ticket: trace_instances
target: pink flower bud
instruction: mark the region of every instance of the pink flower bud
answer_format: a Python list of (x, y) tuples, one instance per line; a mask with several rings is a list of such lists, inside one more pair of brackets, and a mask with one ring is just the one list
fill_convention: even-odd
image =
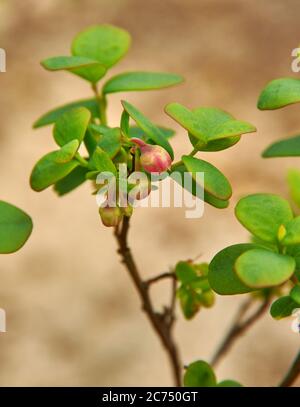
[(119, 207), (99, 207), (99, 212), (103, 225), (110, 227), (118, 226), (122, 219), (122, 213)]
[(143, 140), (136, 138), (132, 138), (131, 141), (138, 145), (141, 151), (140, 162), (144, 170), (150, 173), (155, 172), (160, 173), (166, 171), (170, 166), (172, 161), (170, 156), (166, 150), (162, 147), (158, 145), (154, 145), (146, 144)]

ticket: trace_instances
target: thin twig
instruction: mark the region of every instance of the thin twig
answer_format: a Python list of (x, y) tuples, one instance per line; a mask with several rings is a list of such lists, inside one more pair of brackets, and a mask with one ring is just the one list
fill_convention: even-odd
[(144, 284), (148, 287), (153, 284), (160, 281), (160, 280), (170, 278), (175, 279), (176, 277), (174, 273), (172, 272), (164, 272), (154, 277), (150, 278), (149, 279), (144, 281)]
[(235, 341), (251, 327), (265, 312), (268, 308), (270, 303), (270, 298), (266, 298), (253, 314), (243, 321), (245, 315), (251, 306), (253, 302), (252, 297), (243, 303), (238, 311), (236, 316), (231, 327), (218, 348), (213, 357), (211, 362), (212, 366), (216, 366), (220, 360), (230, 349), (233, 345)]
[[(172, 369), (175, 385), (180, 387), (181, 383), (181, 365), (176, 345), (173, 338), (172, 325), (168, 322), (170, 318), (169, 314), (171, 309), (167, 308), (162, 314), (155, 311), (152, 303), (147, 285), (142, 279), (127, 241), (130, 222), (130, 218), (124, 217), (122, 225), (120, 230), (115, 229), (115, 236), (117, 240), (119, 248), (118, 251), (121, 256), (123, 262), (126, 267), (139, 295), (144, 310), (150, 322), (160, 339), (169, 357)], [(174, 320), (174, 311), (170, 319)], [(168, 319), (166, 317), (168, 311)]]
[(293, 384), (300, 374), (300, 351), (298, 351), (298, 353), (292, 364), (289, 369), (287, 373), (282, 381), (279, 385), (279, 387), (289, 387)]

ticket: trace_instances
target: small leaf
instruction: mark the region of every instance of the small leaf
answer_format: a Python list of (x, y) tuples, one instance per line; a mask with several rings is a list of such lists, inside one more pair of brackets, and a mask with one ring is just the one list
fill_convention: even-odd
[(197, 278), (197, 274), (195, 270), (192, 266), (192, 265), (185, 261), (181, 261), (176, 264), (175, 272), (176, 276), (179, 281), (185, 284), (189, 283)]
[(259, 97), (258, 104), (258, 108), (261, 110), (272, 110), (280, 108), (300, 101), (300, 80), (293, 78), (281, 78), (272, 81), (268, 83), (262, 92)]
[(160, 89), (170, 87), (178, 84), (184, 81), (182, 77), (178, 75), (169, 73), (151, 72), (127, 72), (115, 76), (105, 83), (103, 89), (103, 93), (111, 93), (129, 91), (144, 91), (149, 90)]
[(281, 244), (286, 245), (291, 245), (300, 244), (300, 216), (299, 216), (288, 222), (285, 226), (285, 234), (283, 238), (281, 240)]
[(121, 101), (124, 108), (141, 129), (157, 144), (164, 148), (168, 152), (173, 161), (174, 155), (172, 147), (161, 132), (159, 128), (155, 125), (131, 104), (125, 101)]
[(243, 387), (243, 385), (236, 381), (232, 380), (226, 380), (219, 382), (217, 385), (217, 387)]
[(187, 369), (184, 376), (184, 387), (213, 387), (217, 384), (215, 375), (212, 369), (209, 364), (204, 361), (197, 361), (190, 364)]
[(287, 177), (287, 181), (289, 186), (290, 192), (291, 197), (298, 207), (300, 207), (300, 171), (296, 169), (289, 169)]
[(299, 306), (300, 304), (300, 287), (299, 285), (295, 285), (290, 292), (290, 294), (289, 294), (293, 301), (295, 301)]
[(232, 193), (231, 185), (225, 176), (215, 167), (211, 164), (203, 160), (198, 159), (194, 157), (188, 156), (182, 156), (182, 160), (188, 172), (191, 172), (194, 180), (196, 181), (195, 174), (203, 172), (204, 174), (204, 185), (202, 185), (207, 192), (218, 199), (227, 201), (231, 197)]
[(278, 320), (285, 318), (291, 315), (294, 310), (299, 307), (299, 304), (294, 301), (290, 296), (284, 296), (282, 297), (273, 302), (270, 311), (271, 316), (275, 319)]
[(46, 69), (52, 71), (58, 71), (63, 70), (68, 71), (81, 77), (93, 83), (97, 82), (105, 75), (106, 71), (106, 67), (98, 62), (89, 58), (78, 56), (60, 56), (56, 57), (50, 58), (41, 62), (42, 66)]
[(117, 174), (117, 172), (116, 168), (109, 155), (99, 147), (97, 147), (94, 153), (90, 162), (90, 168), (91, 170), (95, 169), (99, 172), (109, 172), (115, 175)]
[[(130, 126), (129, 130), (129, 134), (130, 138), (138, 138), (142, 139), (150, 144), (151, 143), (153, 143), (146, 133), (140, 128), (136, 126)], [(168, 139), (174, 136), (175, 135), (175, 131), (171, 129), (163, 127), (156, 125), (156, 126), (160, 131), (163, 136), (167, 139)]]
[(65, 177), (76, 168), (80, 164), (75, 160), (65, 163), (59, 163), (60, 151), (54, 151), (49, 153), (44, 156), (37, 162), (32, 171), (30, 179), (30, 184), (33, 190), (37, 191), (41, 191)]
[(121, 117), (120, 123), (120, 127), (123, 134), (127, 137), (129, 137), (130, 126), (129, 125), (130, 117), (126, 110), (123, 110)]
[(80, 107), (84, 107), (90, 111), (92, 118), (99, 118), (100, 116), (99, 106), (97, 100), (94, 98), (90, 99), (84, 99), (66, 104), (48, 112), (42, 116), (34, 123), (33, 128), (37, 128), (52, 124), (56, 122), (64, 113), (75, 108)]
[(224, 150), (233, 146), (239, 142), (241, 138), (241, 136), (237, 136), (229, 137), (223, 139), (219, 139), (210, 141), (206, 144), (199, 144), (199, 139), (195, 137), (191, 134), (189, 134), (189, 138), (192, 145), (197, 148), (198, 151), (211, 152)]
[(300, 135), (298, 135), (291, 138), (278, 141), (269, 146), (263, 153), (262, 155), (264, 158), (279, 157), (287, 157), (300, 156)]
[(56, 121), (53, 132), (54, 138), (56, 142), (60, 147), (75, 139), (77, 139), (80, 144), (83, 140), (91, 117), (90, 111), (83, 107), (79, 107), (74, 109), (73, 109), (66, 112)]
[(56, 161), (58, 163), (66, 163), (72, 160), (74, 157), (79, 147), (79, 142), (76, 138), (75, 140), (73, 140), (61, 147), (57, 156)]
[(253, 249), (244, 253), (236, 260), (235, 269), (237, 275), (243, 283), (250, 287), (257, 288), (271, 287), (280, 285), (289, 279), (294, 273), (296, 265), (294, 258), (290, 256), (276, 253), (262, 249)]
[(86, 174), (88, 170), (84, 167), (78, 166), (71, 172), (65, 177), (56, 183), (55, 182), (54, 188), (55, 192), (60, 196), (62, 196), (72, 191), (78, 187), (86, 181)]
[(293, 214), (288, 202), (279, 196), (271, 194), (253, 194), (241, 199), (236, 206), (235, 211), (236, 216), (240, 223), (254, 235), (267, 242), (276, 242), (278, 230), (281, 225), (286, 223), (293, 219)]
[(199, 145), (199, 150), (205, 148), (209, 142), (230, 137), (240, 136), (242, 134), (256, 131), (255, 127), (249, 123), (236, 120), (229, 114), (217, 108), (198, 108), (191, 111), (177, 103), (171, 103), (165, 107), (166, 113), (179, 123), (183, 127), (193, 136), (199, 140), (199, 144), (194, 145), (196, 149)]
[(222, 250), (214, 256), (209, 266), (208, 280), (211, 287), (215, 292), (221, 295), (231, 295), (247, 293), (252, 291), (252, 289), (244, 284), (237, 276), (234, 270), (234, 266), (237, 259), (242, 254), (250, 250), (259, 247), (250, 243), (248, 244), (238, 244), (230, 246)]
[(95, 125), (91, 125), (90, 128), (91, 128), (99, 133), (100, 135), (97, 145), (103, 150), (111, 157), (109, 158), (114, 158), (120, 150), (121, 146), (121, 137), (120, 128), (109, 128), (104, 130), (101, 126)]
[(127, 31), (111, 25), (95, 25), (97, 26), (92, 26), (83, 31), (76, 36), (72, 43), (72, 54), (76, 56), (84, 56), (100, 62), (107, 68), (109, 68), (116, 64), (128, 51), (130, 44), (130, 36)]
[(6, 254), (15, 252), (21, 248), (25, 243), (29, 237), (32, 231), (33, 226), (31, 218), (24, 212), (20, 209), (4, 201), (0, 201), (0, 254)]

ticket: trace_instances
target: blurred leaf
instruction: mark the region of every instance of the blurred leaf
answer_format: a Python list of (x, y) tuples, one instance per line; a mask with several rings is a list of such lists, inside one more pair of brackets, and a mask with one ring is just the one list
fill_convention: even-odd
[(184, 376), (184, 387), (213, 387), (217, 384), (215, 375), (212, 369), (209, 364), (204, 361), (197, 361), (190, 364), (187, 369)]
[(151, 72), (127, 72), (115, 76), (110, 79), (104, 84), (103, 89), (103, 93), (111, 93), (129, 91), (141, 91), (159, 89), (170, 87), (178, 84), (182, 82), (183, 78), (178, 75), (169, 73)]
[(56, 183), (55, 182), (54, 188), (55, 192), (60, 196), (62, 196), (72, 191), (86, 181), (86, 177), (87, 169), (83, 167), (78, 166), (71, 172), (65, 177)]
[(224, 138), (223, 139), (213, 140), (204, 145), (199, 144), (199, 139), (195, 137), (191, 134), (189, 134), (189, 138), (192, 145), (195, 147), (197, 146), (197, 151), (211, 152), (224, 150), (233, 146), (239, 142), (241, 138), (241, 136), (236, 136)]
[(248, 243), (250, 244), (238, 244), (230, 246), (222, 250), (214, 256), (209, 266), (208, 280), (213, 290), (220, 295), (230, 295), (247, 293), (252, 291), (252, 289), (243, 283), (236, 274), (234, 268), (236, 260), (238, 259), (240, 255), (258, 247), (258, 246)]
[(127, 137), (129, 137), (129, 133), (130, 129), (129, 125), (130, 117), (126, 110), (123, 110), (121, 117), (120, 124), (121, 130), (123, 134)]
[(29, 237), (32, 231), (33, 226), (31, 218), (24, 212), (20, 209), (4, 201), (0, 201), (0, 254), (6, 254), (15, 252), (21, 248), (25, 243)]
[(278, 141), (269, 146), (263, 153), (262, 155), (264, 158), (279, 157), (287, 157), (300, 156), (300, 135), (298, 135), (291, 138)]
[(90, 168), (91, 170), (95, 169), (99, 172), (109, 172), (115, 175), (117, 174), (117, 171), (115, 166), (107, 152), (106, 152), (99, 147), (97, 147), (94, 152), (90, 162)]
[(184, 106), (177, 103), (168, 104), (165, 109), (166, 113), (175, 120), (193, 136), (200, 140), (198, 144), (194, 147), (200, 150), (206, 147), (209, 142), (229, 137), (238, 136), (242, 134), (256, 131), (255, 127), (249, 123), (236, 120), (229, 114), (217, 108), (198, 108), (191, 111), (184, 107)]
[(287, 180), (290, 190), (290, 194), (293, 200), (297, 205), (299, 208), (300, 206), (300, 171), (296, 169), (291, 169), (288, 171)]
[(285, 233), (283, 238), (281, 240), (281, 244), (286, 245), (291, 245), (300, 244), (300, 215), (287, 223), (284, 228)]
[(219, 382), (217, 385), (217, 387), (243, 387), (243, 385), (236, 381), (232, 380), (226, 380)]
[(290, 316), (295, 309), (299, 307), (299, 304), (294, 301), (290, 296), (284, 296), (274, 301), (270, 309), (270, 313), (273, 318), (277, 320)]
[(288, 202), (279, 196), (271, 194), (253, 194), (241, 199), (236, 206), (235, 211), (236, 216), (240, 223), (253, 234), (263, 240), (269, 242), (277, 242), (277, 235), (279, 227), (293, 219), (293, 214)]
[(198, 159), (194, 157), (188, 156), (182, 156), (182, 160), (188, 172), (191, 172), (194, 180), (196, 181), (195, 174), (203, 172), (204, 174), (204, 185), (202, 185), (207, 192), (218, 199), (227, 201), (231, 197), (232, 193), (231, 185), (225, 176), (215, 167), (211, 164), (203, 160)]
[(158, 127), (155, 125), (131, 104), (125, 101), (121, 101), (124, 108), (141, 129), (157, 144), (164, 148), (169, 154), (173, 161), (174, 157), (173, 149)]
[(61, 147), (57, 156), (56, 161), (58, 163), (66, 163), (72, 160), (74, 157), (79, 147), (79, 142), (76, 138), (75, 140), (72, 140), (68, 143)]
[(30, 184), (33, 190), (37, 191), (41, 191), (65, 177), (76, 168), (80, 164), (75, 160), (65, 163), (59, 163), (60, 151), (54, 151), (49, 153), (44, 156), (37, 162), (32, 171), (30, 179)]
[(42, 116), (34, 123), (33, 127), (36, 128), (42, 127), (54, 123), (66, 112), (75, 108), (80, 107), (84, 107), (90, 111), (92, 118), (99, 118), (100, 114), (97, 99), (93, 98), (91, 99), (84, 99), (61, 106), (48, 112)]
[[(130, 138), (138, 138), (142, 139), (150, 144), (151, 143), (153, 143), (153, 141), (149, 140), (149, 136), (140, 128), (136, 126), (130, 126), (129, 130), (129, 134)], [(174, 136), (175, 135), (175, 131), (171, 129), (159, 126), (156, 125), (156, 126), (160, 131), (165, 138), (168, 139)]]
[(109, 68), (116, 64), (128, 51), (130, 44), (130, 36), (128, 32), (115, 26), (105, 24), (101, 25), (92, 26), (83, 31), (76, 36), (72, 43), (72, 54), (76, 56), (84, 56), (100, 62), (107, 68)]
[(250, 287), (257, 288), (271, 287), (279, 285), (288, 280), (294, 273), (296, 264), (294, 259), (290, 256), (276, 253), (262, 249), (252, 249), (240, 255), (235, 264), (235, 271), (243, 283)]
[(181, 261), (179, 262), (178, 262), (175, 268), (175, 273), (178, 280), (182, 283), (186, 284), (191, 282), (197, 278), (197, 274), (196, 271), (190, 263), (185, 261)]
[(52, 71), (58, 71), (63, 70), (68, 71), (81, 77), (93, 83), (95, 83), (101, 79), (105, 75), (106, 71), (106, 67), (98, 62), (89, 58), (78, 56), (59, 56), (57, 57), (50, 58), (41, 62), (42, 66), (46, 69)]
[(281, 79), (276, 79), (268, 83), (262, 92), (259, 97), (258, 104), (258, 108), (261, 110), (271, 110), (280, 108), (300, 101), (300, 80), (293, 78), (279, 78)]
[(80, 144), (83, 140), (91, 117), (91, 113), (86, 108), (82, 107), (78, 107), (68, 111), (59, 117), (55, 124), (53, 132), (54, 138), (56, 142), (60, 147), (75, 139), (77, 139)]
[(292, 300), (296, 302), (299, 306), (300, 304), (300, 285), (295, 285), (290, 292), (290, 294), (289, 294)]

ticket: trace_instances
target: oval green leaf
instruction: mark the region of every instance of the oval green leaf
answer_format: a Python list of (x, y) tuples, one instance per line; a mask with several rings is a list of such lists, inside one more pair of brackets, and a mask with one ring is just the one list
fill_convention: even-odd
[(129, 91), (143, 91), (150, 90), (161, 89), (173, 86), (178, 84), (182, 82), (183, 78), (178, 75), (169, 73), (153, 72), (127, 72), (115, 76), (105, 83), (103, 87), (103, 93), (111, 93)]
[(230, 246), (224, 249), (215, 255), (211, 262), (209, 266), (208, 280), (211, 287), (215, 292), (221, 295), (231, 295), (247, 293), (252, 291), (252, 288), (249, 287), (241, 282), (241, 281), (237, 276), (234, 270), (234, 266), (237, 259), (242, 254), (250, 250), (259, 247), (250, 243), (248, 244), (238, 244)]
[(54, 138), (56, 142), (60, 147), (66, 144), (75, 139), (77, 139), (80, 144), (83, 141), (89, 122), (91, 118), (91, 114), (89, 110), (83, 107), (79, 107), (68, 111), (59, 117), (55, 124), (53, 132)]
[(169, 154), (173, 161), (174, 157), (174, 153), (172, 148), (168, 141), (161, 132), (159, 128), (155, 125), (147, 118), (137, 109), (132, 105), (126, 101), (122, 101), (122, 105), (127, 112), (136, 123), (149, 137), (154, 143), (159, 145), (165, 149)]
[(250, 287), (257, 288), (257, 289), (261, 288), (277, 286), (288, 280), (293, 274), (295, 270), (296, 263), (293, 257), (276, 253), (262, 249), (254, 249), (244, 253), (236, 260), (235, 269), (237, 275), (243, 283)]
[(290, 169), (288, 172), (287, 176), (287, 180), (291, 197), (298, 207), (300, 207), (300, 171), (297, 169)]
[(299, 304), (294, 301), (290, 296), (283, 296), (273, 302), (270, 311), (271, 316), (275, 319), (278, 320), (288, 317), (292, 314), (295, 309), (299, 308)]
[(88, 170), (84, 167), (78, 166), (65, 177), (57, 182), (55, 183), (54, 188), (55, 192), (59, 195), (57, 196), (62, 196), (72, 191), (78, 187), (86, 181), (86, 174)]
[(100, 25), (92, 26), (78, 34), (73, 41), (71, 49), (74, 56), (82, 56), (90, 58), (100, 62), (107, 68), (109, 68), (116, 64), (128, 51), (130, 44), (130, 36), (128, 32), (115, 26), (103, 24), (105, 25)]
[(197, 361), (190, 364), (187, 369), (184, 375), (184, 387), (212, 387), (216, 386), (217, 382), (216, 381), (216, 377), (213, 370), (207, 362), (200, 360), (202, 361)]
[(15, 252), (21, 248), (25, 243), (29, 237), (32, 231), (33, 226), (31, 218), (24, 212), (20, 209), (4, 201), (0, 201), (0, 254), (6, 254)]
[(236, 206), (235, 211), (236, 216), (240, 223), (254, 235), (267, 242), (277, 242), (277, 235), (279, 227), (293, 219), (293, 214), (288, 202), (279, 196), (271, 194), (254, 194), (245, 197), (240, 200)]
[(296, 103), (300, 101), (300, 80), (295, 78), (281, 78), (272, 81), (268, 83), (262, 92), (259, 97), (258, 104), (258, 108), (261, 110), (272, 110), (276, 109), (292, 104)]
[(298, 216), (286, 224), (284, 228), (285, 228), (285, 232), (284, 236), (281, 240), (281, 244), (286, 245), (292, 245), (299, 244), (300, 242), (300, 216)]
[(117, 171), (115, 166), (113, 162), (107, 152), (106, 152), (99, 147), (97, 147), (94, 152), (89, 164), (89, 169), (93, 171), (94, 170), (98, 171), (99, 172), (110, 172), (115, 175), (117, 174)]
[(264, 151), (262, 155), (264, 158), (283, 157), (289, 157), (300, 156), (300, 135), (297, 135), (297, 136), (287, 139), (276, 142), (271, 145)]
[(289, 295), (290, 295), (291, 298), (299, 305), (300, 305), (300, 285), (295, 285), (291, 290)]

